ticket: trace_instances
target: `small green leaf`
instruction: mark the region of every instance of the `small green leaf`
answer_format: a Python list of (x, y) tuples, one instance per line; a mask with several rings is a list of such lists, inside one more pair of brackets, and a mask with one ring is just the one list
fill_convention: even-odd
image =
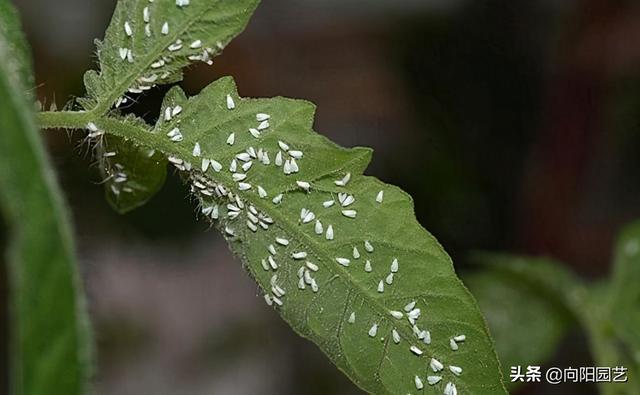
[(134, 145), (117, 136), (103, 136), (100, 144), (96, 144), (96, 153), (100, 160), (99, 164), (104, 182), (106, 199), (116, 212), (123, 214), (129, 212), (143, 205), (153, 197), (163, 186), (166, 178), (167, 168), (167, 162), (164, 156), (152, 149)]
[[(538, 288), (515, 279), (507, 274), (488, 269), (482, 272), (471, 273), (463, 277), (466, 284), (476, 298), (489, 325), (490, 331), (495, 341), (497, 353), (502, 364), (504, 377), (509, 377), (511, 366), (519, 366), (542, 365), (551, 357), (570, 326), (577, 324), (572, 314), (565, 308), (554, 303)], [(486, 264), (499, 260), (506, 261), (509, 256), (484, 254), (481, 260)], [(536, 259), (516, 257), (512, 257), (513, 260), (531, 260), (530, 265), (540, 264)], [(506, 384), (511, 390), (521, 383), (507, 380)]]
[(89, 71), (84, 75), (87, 97), (79, 100), (85, 110), (104, 115), (113, 105), (118, 106), (127, 95), (139, 93), (156, 85), (172, 83), (182, 80), (182, 68), (199, 61), (210, 63), (212, 58), (220, 53), (230, 40), (243, 30), (260, 0), (193, 0), (180, 7), (175, 0), (119, 0), (103, 42), (97, 42), (100, 71)]
[(11, 297), (10, 357), (11, 369), (11, 393), (17, 395), (78, 395), (86, 393), (89, 371), (91, 367), (88, 322), (73, 252), (73, 246), (65, 209), (34, 120), (32, 90), (28, 49), (21, 33), (17, 15), (6, 0), (0, 0), (0, 199), (0, 209), (9, 229), (9, 246), (7, 258)]
[[(189, 99), (177, 88), (171, 89), (161, 110), (180, 108), (179, 114), (169, 120), (161, 119), (153, 130), (121, 124), (110, 118), (95, 120), (99, 127), (165, 154), (182, 173), (199, 199), (203, 216), (215, 220), (232, 247), (264, 291), (266, 299), (298, 333), (314, 342), (360, 387), (375, 394), (442, 393), (447, 385), (455, 384), (460, 394), (505, 394), (498, 362), (487, 330), (474, 300), (455, 275), (450, 259), (431, 235), (415, 221), (411, 197), (399, 189), (362, 174), (370, 159), (371, 151), (363, 148), (347, 149), (338, 146), (312, 130), (315, 107), (307, 102), (282, 98), (270, 99), (240, 99), (231, 78), (224, 78), (208, 86), (197, 96)], [(442, 370), (435, 362), (436, 373), (430, 366), (432, 357), (443, 364)], [(430, 386), (428, 377), (440, 376), (441, 380)]]

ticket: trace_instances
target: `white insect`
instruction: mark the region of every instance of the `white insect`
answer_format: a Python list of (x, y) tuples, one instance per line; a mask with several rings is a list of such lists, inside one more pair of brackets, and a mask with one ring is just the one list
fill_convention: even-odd
[(195, 49), (197, 49), (201, 47), (202, 45), (202, 41), (200, 40), (195, 40), (190, 44), (190, 48)]
[(411, 352), (418, 356), (422, 355), (423, 353), (423, 351), (419, 349), (419, 348), (415, 346), (411, 346), (410, 349)]
[(431, 368), (434, 372), (438, 372), (442, 370), (444, 367), (444, 366), (441, 362), (434, 358), (432, 358), (430, 362), (430, 366)]
[(174, 117), (178, 115), (182, 112), (182, 107), (178, 105), (176, 106), (175, 106), (171, 112), (171, 115)]
[(377, 335), (378, 325), (374, 323), (371, 327), (368, 332), (368, 335), (371, 337), (375, 337)]
[(267, 197), (267, 193), (265, 189), (261, 186), (258, 186), (258, 193), (261, 199)]
[(261, 135), (261, 134), (258, 130), (254, 128), (250, 128), (249, 131), (251, 135), (255, 138), (259, 138)]
[(335, 185), (340, 186), (346, 186), (350, 180), (351, 178), (351, 173), (347, 173), (341, 180), (334, 181)]
[(145, 6), (143, 10), (143, 19), (145, 23), (149, 23), (150, 17), (149, 7), (147, 6)]
[(324, 231), (322, 223), (318, 220), (319, 221), (316, 221), (314, 229), (316, 234), (318, 235), (322, 235), (324, 232)]
[(241, 182), (241, 183), (238, 184), (238, 187), (240, 191), (244, 191), (248, 190), (252, 188), (251, 184)]
[(382, 190), (380, 190), (377, 195), (376, 198), (376, 202), (378, 203), (382, 203), (384, 199), (384, 191)]
[(311, 187), (310, 183), (303, 181), (296, 181), (296, 183), (298, 186), (299, 187), (305, 191), (308, 192), (310, 191), (310, 187)]
[(192, 154), (195, 157), (200, 157), (201, 155), (201, 147), (199, 143), (197, 142), (196, 142), (193, 149)]
[(450, 346), (451, 350), (456, 351), (460, 348), (459, 347), (455, 340), (453, 339), (454, 338), (450, 339)]
[(365, 264), (364, 270), (366, 271), (364, 272), (371, 272), (372, 270), (372, 266), (370, 261), (368, 259)]
[(323, 207), (328, 208), (334, 205), (335, 203), (335, 201), (333, 200), (330, 200), (323, 202)]
[(346, 217), (351, 218), (356, 218), (357, 214), (357, 211), (355, 210), (342, 210), (342, 214)]
[(415, 308), (408, 312), (408, 318), (411, 320), (416, 320), (420, 317), (421, 313), (421, 309), (419, 308)]
[(286, 152), (287, 150), (288, 152), (290, 148), (288, 144), (287, 144), (282, 141), (278, 141), (278, 144), (280, 148)]
[(428, 376), (427, 379), (427, 383), (428, 381), (429, 385), (434, 385), (441, 381), (442, 379), (442, 377), (440, 376)]
[(301, 260), (306, 258), (307, 257), (307, 253), (303, 251), (299, 252), (296, 252), (292, 254), (292, 258), (297, 260)]
[(384, 291), (384, 281), (382, 280), (381, 279), (378, 285), (377, 290), (379, 293), (383, 293)]
[(393, 273), (397, 273), (399, 268), (399, 264), (397, 258), (394, 258), (391, 265), (390, 270)]
[(342, 206), (345, 207), (349, 206), (350, 205), (355, 202), (355, 198), (351, 195), (349, 195), (345, 197), (345, 198), (342, 202)]
[(240, 160), (244, 162), (247, 162), (251, 160), (251, 155), (245, 152), (241, 152), (235, 156), (238, 160)]
[(268, 259), (270, 265), (273, 270), (277, 270), (278, 269), (278, 265), (274, 258), (271, 256), (269, 256)]
[(270, 124), (268, 120), (265, 120), (260, 123), (257, 128), (259, 130), (264, 130), (269, 128), (270, 126)]
[(402, 312), (398, 311), (390, 311), (390, 313), (394, 318), (398, 319), (402, 319), (404, 315)]
[(392, 332), (392, 337), (395, 344), (399, 344), (401, 340), (400, 336), (396, 329), (393, 329)]
[(245, 172), (249, 170), (252, 167), (253, 163), (252, 161), (244, 163), (241, 167), (242, 167), (242, 168)]
[(284, 195), (282, 194), (280, 194), (276, 196), (272, 199), (272, 202), (275, 204), (280, 204), (282, 202)]
[(315, 215), (314, 213), (309, 211), (309, 213), (308, 211), (302, 221), (303, 224), (306, 224), (314, 220), (315, 219)]
[(232, 179), (236, 182), (239, 182), (245, 180), (247, 176), (245, 175), (247, 174), (239, 173), (235, 173), (232, 175)]
[(256, 119), (259, 123), (260, 122), (270, 119), (270, 115), (263, 113), (260, 113), (256, 114)]
[(93, 122), (89, 122), (87, 125), (87, 129), (88, 129), (92, 132), (96, 132), (98, 131), (98, 127)]
[(301, 159), (303, 156), (303, 152), (298, 150), (290, 150), (288, 153), (290, 156), (296, 159)]
[(334, 233), (333, 226), (331, 225), (329, 225), (326, 231), (326, 232), (325, 236), (327, 240), (333, 240), (334, 238)]
[(370, 253), (371, 253), (375, 250), (374, 249), (371, 243), (367, 240), (364, 243), (365, 250)]
[(288, 246), (289, 244), (289, 240), (282, 238), (276, 238), (276, 243), (277, 243), (284, 246)]
[(315, 264), (311, 262), (307, 261), (306, 264), (307, 267), (311, 270), (315, 272), (319, 270), (319, 267)]
[(358, 247), (354, 247), (353, 249), (353, 253), (352, 254), (354, 259), (359, 259), (360, 257), (360, 253), (358, 249), (356, 248)]
[(418, 390), (422, 390), (424, 387), (422, 380), (417, 376), (414, 377), (414, 382), (416, 387)]
[(352, 312), (349, 317), (348, 320), (349, 323), (351, 324), (355, 323), (355, 321), (356, 317), (355, 312)]
[(129, 22), (127, 21), (125, 21), (124, 26), (124, 30), (127, 36), (131, 37), (133, 35), (133, 31)]
[(411, 302), (407, 304), (404, 308), (405, 311), (408, 312), (414, 309), (415, 305), (416, 305), (416, 301), (411, 301)]
[(228, 110), (232, 110), (235, 109), (236, 106), (234, 100), (231, 95), (228, 94), (226, 97), (226, 102), (227, 108)]
[(283, 161), (282, 152), (280, 151), (277, 152), (275, 159), (275, 165), (278, 166), (278, 167), (283, 165)]
[(161, 28), (161, 32), (163, 35), (167, 35), (169, 32), (169, 27), (168, 22), (164, 22)]
[(462, 371), (462, 368), (457, 366), (450, 365), (449, 368), (449, 370), (453, 373), (458, 376), (461, 375)]
[(125, 60), (127, 56), (128, 50), (127, 48), (119, 48), (119, 54), (121, 59), (124, 60)]
[(444, 390), (444, 395), (457, 395), (458, 392), (457, 391), (456, 387), (453, 383), (449, 382), (448, 382)]
[(464, 335), (459, 335), (452, 338), (457, 342), (464, 342), (466, 340), (466, 336)]
[(235, 142), (235, 133), (230, 133), (227, 139), (226, 143), (229, 145), (233, 145)]
[(424, 331), (423, 343), (428, 345), (431, 344), (431, 336), (430, 331)]
[(337, 257), (336, 260), (336, 262), (343, 266), (348, 267), (350, 264), (350, 260), (346, 258), (341, 257)]

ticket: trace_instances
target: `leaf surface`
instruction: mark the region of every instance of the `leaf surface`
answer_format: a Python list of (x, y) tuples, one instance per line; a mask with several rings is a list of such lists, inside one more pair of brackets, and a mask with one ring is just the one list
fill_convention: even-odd
[(9, 245), (6, 258), (8, 265), (11, 301), (11, 361), (10, 377), (12, 393), (18, 395), (69, 395), (85, 393), (90, 367), (90, 352), (88, 322), (74, 256), (67, 216), (50, 164), (42, 145), (34, 119), (34, 100), (30, 92), (33, 88), (28, 48), (21, 32), (17, 14), (6, 0), (0, 0), (0, 109), (0, 209), (9, 230)]
[(167, 171), (167, 161), (165, 157), (151, 149), (130, 144), (115, 136), (103, 136), (100, 144), (96, 144), (97, 156), (100, 161), (100, 167), (105, 186), (106, 199), (114, 210), (122, 215), (145, 204), (161, 189), (165, 182)]
[[(145, 145), (165, 154), (182, 173), (199, 200), (203, 216), (215, 220), (235, 252), (261, 287), (267, 300), (298, 333), (314, 342), (360, 387), (375, 394), (403, 394), (442, 393), (448, 383), (453, 383), (461, 394), (506, 394), (502, 385), (499, 365), (485, 324), (473, 298), (457, 278), (450, 259), (437, 242), (415, 219), (411, 197), (397, 188), (362, 174), (369, 162), (372, 151), (362, 148), (344, 149), (311, 130), (315, 109), (311, 103), (283, 98), (267, 99), (240, 99), (232, 79), (224, 78), (208, 86), (197, 97), (187, 98), (178, 87), (167, 93), (162, 110), (181, 108), (180, 114), (168, 121), (161, 118), (152, 130), (108, 119), (100, 121), (97, 125), (136, 144)], [(430, 367), (432, 357), (443, 364), (436, 372)], [(426, 376), (441, 376), (441, 381), (430, 385)], [(462, 368), (458, 376), (450, 366)]]
[[(534, 286), (508, 274), (488, 269), (481, 272), (469, 273), (462, 278), (478, 301), (496, 344), (496, 349), (503, 368), (503, 377), (509, 378), (511, 366), (525, 366), (542, 365), (553, 356), (561, 340), (566, 334), (569, 327), (576, 324), (573, 314), (550, 298), (547, 293)], [(483, 254), (475, 259), (488, 266), (497, 261), (518, 260), (532, 260), (527, 265), (537, 265), (537, 259), (493, 254)], [(505, 383), (511, 390), (521, 383), (519, 382), (512, 383), (508, 378)]]
[(88, 71), (85, 75), (85, 84), (87, 96), (79, 101), (85, 109), (101, 115), (114, 106), (118, 107), (124, 99), (131, 101), (133, 96), (156, 85), (178, 82), (182, 77), (182, 68), (196, 62), (208, 62), (222, 51), (229, 41), (243, 30), (260, 0), (190, 0), (188, 5), (179, 6), (175, 0), (119, 0), (103, 42), (96, 41), (100, 72)]

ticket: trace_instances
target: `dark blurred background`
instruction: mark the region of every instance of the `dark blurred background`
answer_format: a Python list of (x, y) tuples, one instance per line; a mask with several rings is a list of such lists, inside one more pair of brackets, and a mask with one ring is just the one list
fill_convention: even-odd
[[(640, 216), (640, 4), (636, 1), (592, 0), (323, 0), (264, 0), (245, 33), (232, 42), (213, 67), (192, 67), (182, 85), (192, 95), (221, 75), (234, 75), (243, 96), (285, 96), (309, 99), (318, 105), (316, 129), (344, 146), (365, 145), (376, 149), (369, 173), (401, 187), (414, 196), (418, 220), (440, 240), (461, 271), (471, 250), (493, 250), (556, 257), (591, 280), (608, 274), (613, 238), (622, 225)], [(78, 147), (80, 135), (46, 132), (47, 142), (74, 217), (78, 249), (98, 343), (99, 368), (96, 380), (98, 392), (105, 395), (162, 394), (359, 394), (359, 390), (338, 372), (314, 345), (298, 338), (258, 296), (257, 289), (219, 236), (195, 221), (195, 210), (175, 174), (152, 203), (123, 217), (110, 210), (91, 159)], [(82, 72), (95, 66), (93, 39), (103, 34), (116, 1), (105, 0), (16, 0), (34, 52), (39, 98), (47, 106), (62, 107), (70, 97), (83, 95)], [(579, 337), (559, 351), (556, 363), (588, 366), (589, 357)], [(150, 121), (155, 119), (165, 87), (146, 96), (143, 104), (130, 109)], [(521, 389), (520, 394), (571, 394), (569, 384), (554, 389), (539, 385)], [(577, 387), (573, 393), (588, 394), (594, 389)]]

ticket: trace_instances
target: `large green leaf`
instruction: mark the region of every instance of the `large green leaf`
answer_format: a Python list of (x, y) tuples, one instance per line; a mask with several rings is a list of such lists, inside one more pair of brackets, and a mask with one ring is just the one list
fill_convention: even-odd
[(89, 357), (90, 353), (87, 319), (75, 262), (67, 217), (49, 162), (43, 149), (33, 115), (34, 106), (27, 47), (22, 37), (17, 16), (6, 0), (0, 0), (0, 109), (0, 208), (9, 228), (10, 241), (7, 259), (10, 278), (11, 300), (11, 391), (17, 395), (71, 395), (84, 393), (90, 365)]
[[(205, 88), (198, 96), (189, 99), (176, 87), (166, 97), (162, 110), (180, 108), (180, 113), (169, 121), (161, 119), (151, 131), (129, 121), (110, 118), (95, 119), (97, 126), (137, 144), (147, 146), (165, 154), (182, 173), (199, 199), (204, 217), (215, 219), (236, 253), (264, 291), (266, 299), (298, 333), (318, 344), (337, 366), (362, 388), (375, 394), (442, 393), (451, 382), (461, 394), (504, 394), (499, 366), (486, 326), (474, 300), (455, 275), (451, 261), (434, 238), (415, 221), (411, 198), (399, 189), (362, 174), (370, 159), (371, 151), (363, 148), (344, 149), (312, 131), (314, 106), (306, 102), (282, 98), (270, 99), (240, 99), (231, 78), (224, 78)], [(442, 380), (430, 385), (427, 377), (439, 376)], [(432, 358), (443, 364), (442, 370)]]
[[(228, 42), (243, 30), (260, 0), (194, 0), (190, 1), (162, 0), (119, 0), (103, 42), (97, 42), (100, 72), (90, 71), (85, 74), (85, 83), (88, 96), (80, 101), (84, 109), (102, 115), (115, 105), (121, 104), (126, 95), (135, 95), (156, 85), (176, 82), (182, 78), (182, 68), (192, 63), (202, 61), (210, 63), (212, 58), (221, 52)], [(177, 4), (188, 3), (182, 6)]]
[[(498, 355), (502, 364), (504, 377), (509, 377), (511, 366), (543, 365), (553, 355), (570, 325), (576, 324), (573, 314), (537, 286), (498, 270), (490, 270), (491, 265), (501, 261), (505, 266), (515, 261), (525, 261), (528, 266), (544, 265), (548, 268), (556, 264), (546, 260), (495, 254), (479, 254), (474, 258), (477, 262), (487, 266), (484, 271), (469, 273), (462, 278), (478, 301), (480, 308), (488, 322), (491, 333), (495, 341)], [(513, 383), (507, 380), (507, 386), (513, 388), (518, 385), (519, 381)]]

